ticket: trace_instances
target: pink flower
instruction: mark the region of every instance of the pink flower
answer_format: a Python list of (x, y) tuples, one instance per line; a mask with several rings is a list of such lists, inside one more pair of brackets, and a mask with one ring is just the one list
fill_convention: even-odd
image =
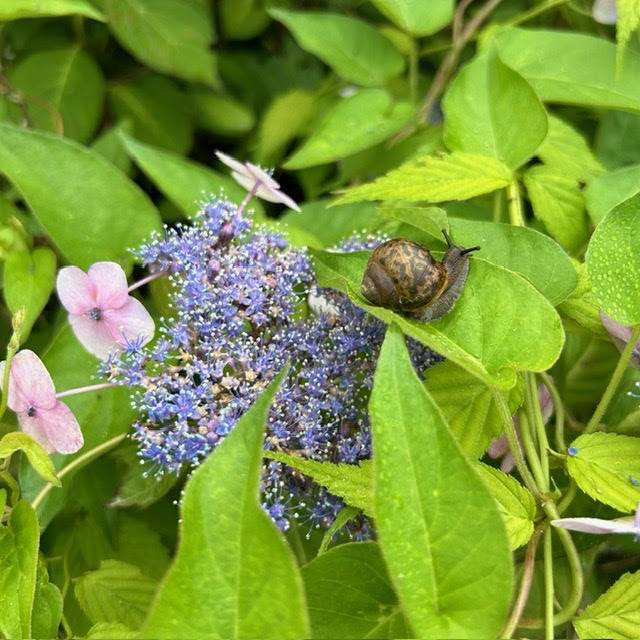
[(279, 202), (284, 204), (291, 209), (300, 212), (300, 208), (295, 201), (281, 191), (279, 183), (273, 179), (269, 173), (252, 163), (248, 162), (242, 163), (230, 156), (219, 151), (215, 152), (220, 161), (232, 169), (232, 177), (244, 188), (249, 192), (253, 191), (256, 196), (270, 202)]
[(551, 524), (556, 527), (582, 532), (597, 534), (631, 534), (635, 536), (635, 541), (640, 540), (640, 502), (638, 504), (635, 516), (633, 518), (627, 517), (614, 520), (607, 520), (587, 517), (567, 518), (552, 520)]
[(62, 304), (69, 313), (68, 319), (77, 338), (87, 350), (102, 359), (106, 358), (111, 352), (121, 350), (127, 342), (136, 341), (144, 345), (153, 338), (155, 327), (154, 322), (147, 310), (138, 300), (128, 294), (126, 275), (120, 266), (113, 262), (97, 262), (90, 266), (87, 274), (75, 266), (66, 267), (60, 270), (57, 280), (57, 291)]
[[(15, 355), (11, 362), (8, 395), (8, 407), (17, 414), (18, 421), (23, 431), (41, 444), (48, 453), (55, 451), (66, 454), (74, 453), (84, 445), (83, 436), (75, 416), (67, 406), (57, 399), (54, 384), (45, 366), (35, 353), (29, 350), (22, 350)], [(0, 384), (1, 386), (6, 362), (0, 362)]]

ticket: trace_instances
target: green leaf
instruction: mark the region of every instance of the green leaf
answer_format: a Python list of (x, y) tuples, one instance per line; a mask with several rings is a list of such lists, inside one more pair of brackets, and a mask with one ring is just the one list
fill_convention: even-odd
[[(535, 92), (523, 77), (504, 65), (493, 48), (486, 54), (481, 55), (460, 71), (449, 87), (442, 103), (445, 119), (444, 139), (448, 147), (454, 150), (491, 156), (513, 169), (527, 161), (534, 153), (546, 136), (548, 127), (546, 112)], [(524, 120), (513, 117), (514, 113), (526, 113), (528, 117)]]
[(454, 151), (450, 154), (423, 156), (410, 161), (371, 183), (348, 190), (335, 204), (368, 200), (400, 199), (414, 202), (421, 201), (440, 202), (450, 200), (465, 200), (507, 186), (511, 180), (511, 174), (507, 167), (491, 157)]
[(286, 162), (284, 166), (290, 169), (298, 169), (334, 161), (371, 147), (385, 140), (409, 122), (413, 113), (413, 106), (407, 102), (393, 103), (389, 93), (380, 89), (362, 89), (355, 94), (337, 103), (328, 113), (309, 138)]
[(7, 526), (0, 526), (0, 603), (0, 631), (6, 638), (17, 639), (32, 638), (32, 612), (36, 583), (39, 538), (37, 517), (27, 500), (21, 500), (13, 507)]
[(301, 89), (295, 89), (275, 97), (263, 113), (258, 130), (255, 154), (256, 161), (268, 165), (278, 161), (291, 141), (304, 134), (315, 113), (317, 98), (315, 94), (309, 91)]
[(609, 589), (572, 621), (578, 635), (581, 639), (596, 638), (610, 638), (614, 640), (632, 640), (637, 637), (640, 624), (640, 610), (637, 603), (640, 598), (640, 572), (623, 574)]
[(101, 260), (112, 260), (129, 266), (133, 260), (128, 249), (138, 246), (152, 231), (161, 229), (158, 213), (146, 194), (108, 161), (98, 154), (70, 141), (0, 123), (0, 165), (2, 170), (21, 192), (43, 228), (69, 261), (84, 269), (94, 262)]
[(636, 143), (640, 133), (640, 114), (622, 111), (607, 111), (602, 113), (595, 142), (597, 157), (608, 169), (612, 170), (640, 162), (640, 148)]
[(393, 324), (388, 331), (380, 354), (369, 406), (373, 435), (376, 522), (381, 549), (406, 615), (417, 637), (494, 637), (499, 633), (508, 612), (513, 576), (507, 536), (495, 502), (456, 444), (436, 405), (424, 389), (412, 366), (401, 331)]
[[(184, 158), (176, 154), (146, 145), (123, 133), (121, 138), (127, 150), (136, 163), (169, 199), (188, 216), (193, 216), (199, 211), (202, 200), (219, 195), (222, 189), (227, 197), (240, 204), (247, 192), (231, 178), (200, 164)], [(260, 217), (264, 214), (264, 208), (258, 199), (254, 198), (250, 205)]]
[(616, 7), (618, 18), (616, 24), (617, 54), (616, 60), (618, 73), (623, 65), (625, 50), (632, 35), (638, 28), (640, 24), (640, 0), (616, 0)]
[(85, 637), (86, 639), (105, 640), (119, 640), (139, 637), (139, 633), (123, 624), (117, 622), (111, 623), (99, 622), (91, 627)]
[(588, 277), (586, 264), (575, 260), (573, 261), (578, 277), (578, 283), (576, 288), (571, 295), (560, 304), (558, 308), (562, 315), (568, 316), (593, 333), (603, 335), (607, 334), (602, 325), (599, 314), (599, 306), (593, 293)]
[(221, 28), (227, 39), (234, 40), (245, 40), (253, 38), (264, 30), (270, 22), (270, 18), (265, 9), (261, 0), (220, 0), (219, 5), (219, 17)]
[(311, 250), (319, 283), (346, 292), (354, 303), (386, 323), (395, 322), (404, 333), (425, 344), (491, 385), (503, 388), (512, 388), (516, 383), (516, 370), (544, 371), (549, 368), (559, 356), (564, 340), (560, 319), (550, 303), (527, 281), (513, 272), (478, 258), (472, 258), (469, 275), (461, 296), (452, 311), (440, 320), (429, 323), (420, 322), (380, 307), (372, 306), (360, 293), (361, 282), (370, 252), (358, 252), (343, 254)]
[(53, 251), (45, 247), (38, 247), (30, 254), (25, 251), (13, 251), (9, 253), (5, 262), (4, 273), (4, 297), (10, 312), (14, 314), (21, 309), (25, 308), (25, 316), (20, 341), (24, 344), (30, 333), (31, 329), (47, 302), (55, 284), (56, 264), (56, 257)]
[(313, 638), (408, 638), (412, 635), (403, 615), (378, 546), (373, 542), (343, 544), (334, 548), (314, 559), (301, 570), (306, 591)]
[(443, 239), (442, 230), (450, 231), (449, 222), (447, 213), (444, 209), (437, 207), (398, 206), (396, 207), (379, 207), (378, 209), (381, 213), (394, 219), (413, 226), (427, 233), (439, 241)]
[(640, 499), (640, 488), (636, 485), (640, 477), (640, 439), (619, 434), (598, 432), (579, 436), (571, 444), (571, 449), (577, 449), (576, 454), (567, 456), (567, 470), (580, 489), (595, 500), (609, 505), (622, 512), (634, 512)]
[(373, 517), (372, 472), (370, 460), (362, 460), (359, 465), (341, 464), (335, 464), (327, 462), (320, 462), (276, 451), (265, 450), (264, 454), (265, 458), (279, 461), (309, 476), (318, 484), (328, 489), (331, 493), (344, 499), (347, 504), (358, 508)]
[(361, 20), (331, 13), (296, 12), (279, 9), (271, 9), (267, 12), (275, 19), (284, 24), (291, 32), (300, 46), (319, 58), (345, 79), (366, 86), (377, 86), (385, 84), (389, 79), (400, 74), (404, 68), (404, 59), (398, 50), (390, 42), (374, 28)]
[(250, 131), (255, 123), (255, 116), (252, 110), (245, 104), (229, 96), (216, 94), (206, 89), (195, 89), (189, 92), (189, 100), (194, 112), (196, 122), (198, 126), (212, 133), (227, 136), (240, 136)]
[(512, 476), (482, 463), (478, 463), (475, 468), (486, 484), (489, 491), (497, 503), (499, 511), (506, 527), (511, 549), (513, 550), (527, 543), (534, 530), (534, 522), (536, 515), (536, 503), (531, 493)]
[(212, 84), (216, 83), (215, 58), (209, 49), (215, 37), (209, 12), (203, 2), (184, 2), (180, 0), (103, 0), (103, 8), (108, 17), (110, 29), (118, 40), (134, 57), (154, 70), (176, 76), (184, 80)]
[(557, 30), (553, 31), (518, 29), (506, 29), (495, 36), (495, 42), (503, 62), (524, 76), (543, 101), (640, 111), (640, 84), (637, 80), (640, 75), (640, 53), (633, 51), (627, 52), (624, 66), (620, 73), (616, 75), (616, 48), (614, 44), (600, 37)]
[(82, 609), (92, 623), (103, 622), (117, 622), (134, 629), (138, 629), (144, 620), (157, 587), (157, 582), (142, 573), (138, 567), (116, 560), (103, 560), (98, 570), (88, 572), (76, 579), (74, 590), (77, 599)]
[(282, 378), (282, 373), (258, 399), (222, 443), (196, 470), (187, 484), (182, 502), (181, 541), (174, 564), (165, 579), (143, 631), (145, 637), (189, 638), (292, 638), (309, 637), (302, 583), (293, 555), (280, 534), (258, 503), (258, 488), (261, 465), (263, 434), (268, 408)]
[[(69, 46), (64, 48), (47, 50), (33, 53), (22, 60), (11, 71), (9, 78), (14, 88), (23, 94), (31, 121), (36, 128), (61, 135), (85, 143), (91, 138), (102, 116), (105, 90), (105, 80), (100, 68), (94, 59), (77, 46)], [(20, 122), (22, 115), (18, 110), (16, 121)]]
[[(464, 369), (450, 361), (445, 361), (429, 369), (425, 384), (428, 392), (440, 409), (455, 439), (469, 458), (478, 458), (484, 454), (493, 439), (498, 437), (504, 432), (504, 425), (492, 391), (487, 385)], [(523, 403), (523, 387), (519, 383), (508, 392), (504, 392), (512, 414)]]
[(71, 15), (81, 15), (96, 20), (106, 22), (106, 16), (99, 11), (87, 0), (48, 0), (44, 2), (41, 0), (4, 0), (3, 4), (0, 8), (0, 21), (6, 21), (15, 20), (21, 18), (54, 16)]
[(186, 108), (187, 98), (172, 80), (154, 75), (146, 75), (136, 84), (113, 84), (110, 88), (110, 101), (116, 116), (121, 119), (130, 119), (133, 123), (133, 134), (141, 141), (183, 155), (188, 153), (193, 143), (193, 127)]
[(132, 134), (134, 129), (133, 120), (126, 119), (119, 122), (114, 126), (100, 134), (90, 147), (104, 157), (126, 174), (130, 173), (132, 165), (132, 161), (125, 148), (120, 137), (121, 132), (128, 134)]
[(454, 0), (431, 0), (427, 3), (408, 0), (372, 0), (373, 4), (388, 18), (406, 32), (418, 37), (432, 34), (438, 31), (448, 24), (453, 19)]
[(0, 459), (5, 459), (17, 451), (20, 450), (24, 451), (31, 465), (43, 479), (57, 486), (61, 486), (60, 482), (56, 475), (52, 461), (42, 446), (30, 436), (24, 433), (16, 432), (12, 432), (5, 435), (0, 441)]
[(42, 561), (38, 565), (32, 616), (32, 638), (53, 638), (57, 637), (59, 627), (63, 610), (63, 600), (59, 589), (56, 585), (49, 581), (49, 576), (47, 570)]
[(548, 119), (549, 123), (548, 134), (538, 149), (536, 153), (544, 162), (547, 166), (556, 171), (581, 182), (586, 182), (604, 173), (605, 169), (595, 157), (582, 135), (565, 122), (554, 116), (550, 115)]
[(593, 292), (603, 311), (619, 322), (626, 325), (640, 324), (640, 194), (619, 205), (607, 214), (592, 235), (586, 257), (587, 269)]
[(598, 225), (609, 211), (640, 193), (640, 164), (626, 167), (605, 174), (592, 181), (584, 190), (588, 212), (594, 225)]
[(587, 240), (589, 231), (585, 209), (585, 201), (577, 180), (567, 175), (562, 171), (542, 165), (538, 165), (528, 170), (523, 178), (533, 207), (534, 215), (544, 223), (550, 235), (554, 237), (561, 246), (570, 252), (574, 252), (581, 248)]

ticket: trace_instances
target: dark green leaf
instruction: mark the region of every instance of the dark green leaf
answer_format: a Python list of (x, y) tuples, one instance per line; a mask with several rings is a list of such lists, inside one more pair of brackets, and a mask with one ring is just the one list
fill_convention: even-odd
[(454, 0), (432, 0), (428, 2), (415, 2), (411, 0), (372, 0), (373, 4), (387, 17), (403, 30), (415, 36), (430, 35), (441, 29), (449, 23), (453, 16)]

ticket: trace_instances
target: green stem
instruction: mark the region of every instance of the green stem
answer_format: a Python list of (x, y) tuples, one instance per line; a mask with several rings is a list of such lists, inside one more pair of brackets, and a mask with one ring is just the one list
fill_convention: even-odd
[(553, 640), (554, 636), (554, 594), (553, 571), (552, 533), (549, 527), (544, 531), (543, 546), (544, 572), (544, 578), (545, 590), (544, 595), (545, 601), (545, 640)]
[(545, 484), (541, 488), (545, 493), (549, 491), (549, 462), (547, 452), (549, 445), (539, 400), (537, 386), (534, 374), (528, 371), (525, 375), (529, 390), (529, 398), (532, 410), (538, 440), (539, 458), (541, 463)]
[(530, 428), (529, 419), (525, 413), (520, 410), (518, 417), (519, 429), (520, 435), (527, 459), (533, 475), (539, 494), (543, 494), (545, 490), (546, 481), (540, 460), (537, 453), (531, 434)]
[(640, 324), (634, 328), (630, 338), (623, 350), (610, 380), (591, 418), (584, 429), (584, 433), (590, 433), (597, 430), (601, 420), (605, 413), (621, 379), (627, 366), (634, 348), (640, 336)]
[(566, 452), (567, 447), (564, 435), (565, 415), (564, 404), (555, 386), (550, 377), (547, 373), (543, 372), (539, 375), (547, 388), (553, 400), (555, 415), (555, 440), (558, 451), (562, 452)]
[(10, 490), (10, 503), (12, 506), (16, 504), (19, 499), (20, 495), (20, 489), (16, 481), (9, 471), (3, 469), (0, 473), (0, 478), (5, 481)]
[(524, 216), (523, 216), (519, 190), (517, 181), (515, 179), (508, 185), (507, 190), (508, 198), (507, 196), (508, 203), (508, 207), (511, 224), (515, 226), (525, 226)]
[(10, 375), (11, 361), (19, 349), (20, 342), (20, 338), (22, 331), (22, 323), (24, 319), (24, 308), (12, 317), (13, 332), (6, 349), (6, 356), (2, 382), (2, 397), (0, 401), (0, 420), (2, 419), (7, 407), (9, 393)]
[[(82, 455), (76, 458), (57, 473), (58, 479), (61, 479), (72, 471), (98, 457), (116, 446), (126, 438), (127, 433), (118, 435), (86, 452)], [(33, 508), (35, 511), (55, 485), (48, 483), (45, 486), (32, 502)]]
[(563, 514), (575, 497), (577, 492), (577, 486), (574, 480), (571, 477), (569, 486), (567, 491), (558, 504), (557, 509), (559, 514)]
[(413, 105), (415, 105), (417, 101), (418, 79), (418, 48), (415, 39), (412, 39), (410, 50), (408, 54), (408, 80), (410, 95), (410, 100)]
[(327, 551), (328, 548), (334, 536), (339, 530), (360, 513), (360, 509), (350, 506), (344, 506), (341, 510), (325, 533), (317, 554), (318, 556)]
[(493, 214), (492, 218), (494, 223), (501, 223), (504, 195), (504, 191), (501, 189), (496, 191), (494, 195), (493, 210)]

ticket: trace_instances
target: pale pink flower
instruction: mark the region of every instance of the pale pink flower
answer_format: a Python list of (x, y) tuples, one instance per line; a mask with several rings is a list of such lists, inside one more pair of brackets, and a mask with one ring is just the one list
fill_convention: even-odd
[[(83, 436), (75, 416), (65, 404), (57, 399), (54, 384), (45, 366), (35, 353), (29, 350), (22, 350), (11, 359), (8, 396), (8, 407), (17, 414), (18, 421), (23, 431), (40, 443), (48, 453), (55, 451), (65, 454), (75, 453), (84, 445)], [(0, 362), (0, 385), (2, 385), (6, 361)]]
[[(621, 352), (630, 340), (633, 331), (632, 327), (619, 323), (601, 311), (600, 316), (603, 325), (609, 334), (612, 340)], [(637, 360), (640, 356), (640, 339), (633, 348), (632, 356)]]
[(280, 184), (272, 178), (270, 174), (255, 164), (248, 162), (242, 163), (230, 156), (219, 151), (215, 152), (220, 161), (232, 169), (231, 175), (239, 184), (249, 192), (252, 192), (258, 197), (270, 202), (278, 202), (284, 204), (291, 209), (300, 212), (300, 208), (297, 203), (284, 193), (280, 191)]
[(136, 299), (128, 294), (126, 275), (120, 266), (113, 262), (97, 262), (92, 265), (86, 274), (77, 267), (71, 266), (61, 269), (57, 278), (57, 291), (62, 304), (69, 313), (68, 319), (77, 338), (87, 350), (102, 359), (106, 358), (110, 353), (124, 348), (128, 342), (137, 341), (140, 345), (145, 344), (152, 339), (155, 329), (154, 321), (144, 306)]
[(551, 524), (556, 527), (587, 533), (600, 534), (630, 534), (634, 535), (636, 540), (640, 540), (640, 502), (638, 504), (634, 519), (627, 517), (613, 520), (609, 520), (587, 517), (567, 518), (552, 520)]
[(592, 15), (594, 20), (602, 24), (612, 25), (616, 23), (618, 19), (616, 0), (595, 0), (592, 6)]

